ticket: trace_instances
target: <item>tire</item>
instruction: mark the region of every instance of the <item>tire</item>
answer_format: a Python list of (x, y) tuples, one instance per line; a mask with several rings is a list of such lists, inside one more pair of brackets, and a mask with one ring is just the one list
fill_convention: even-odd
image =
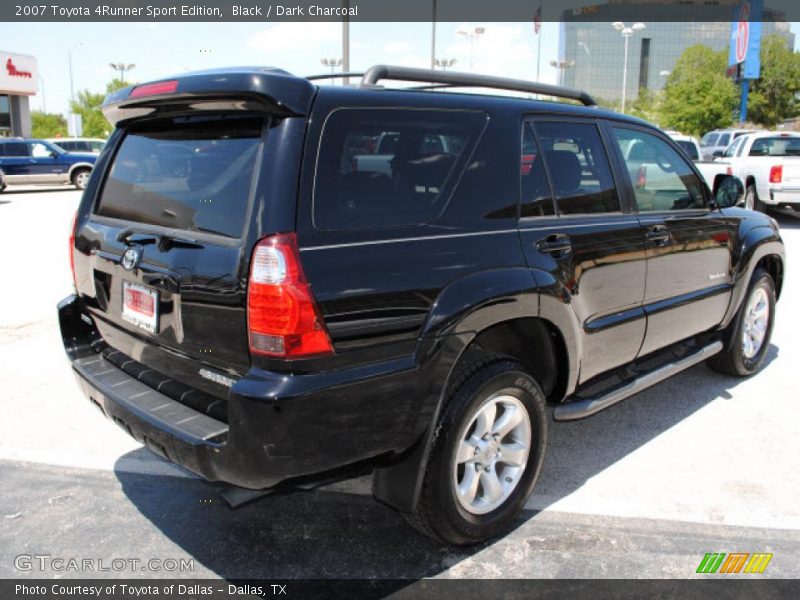
[[(547, 438), (547, 420), (544, 395), (539, 385), (517, 361), (502, 355), (493, 354), (470, 361), (461, 367), (446, 391), (445, 402), (435, 434), (418, 505), (414, 513), (405, 516), (411, 525), (438, 541), (460, 546), (478, 543), (491, 538), (506, 530), (522, 510), (535, 485), (544, 457)], [(476, 429), (514, 423), (518, 418), (520, 422), (498, 438), (478, 438)], [(458, 485), (470, 490), (462, 495), (457, 492)], [(504, 419), (507, 413), (518, 417)], [(492, 421), (490, 405), (495, 407)]]
[(91, 170), (86, 168), (81, 168), (74, 171), (71, 177), (71, 181), (74, 186), (79, 190), (84, 190), (88, 184), (89, 178), (91, 174)]
[(756, 188), (754, 184), (749, 184), (746, 190), (745, 197), (745, 208), (759, 212), (765, 212), (765, 204), (759, 200)]
[[(765, 270), (757, 269), (753, 275), (746, 295), (734, 319), (725, 332), (723, 340), (724, 344), (723, 350), (708, 360), (709, 367), (721, 373), (741, 377), (747, 377), (758, 371), (763, 364), (769, 345), (774, 324), (775, 308), (775, 285), (771, 276)], [(748, 340), (753, 344), (753, 339), (748, 332), (756, 331), (749, 327), (760, 305), (768, 312), (763, 319), (763, 336), (757, 346), (748, 345)], [(760, 319), (754, 319), (757, 326)]]

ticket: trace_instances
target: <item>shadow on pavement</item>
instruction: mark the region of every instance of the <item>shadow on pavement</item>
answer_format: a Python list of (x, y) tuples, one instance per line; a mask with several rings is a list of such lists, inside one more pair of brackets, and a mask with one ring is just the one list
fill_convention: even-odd
[[(410, 528), (399, 515), (366, 495), (322, 490), (270, 496), (232, 511), (219, 497), (220, 487), (199, 480), (130, 473), (114, 469), (123, 491), (137, 509), (178, 547), (223, 578), (393, 578), (416, 579), (434, 576), (485, 548), (488, 544), (460, 550), (442, 546)], [(570, 423), (551, 423), (547, 456), (534, 496), (534, 504), (541, 509), (574, 492), (593, 477), (713, 401), (731, 399), (730, 391), (743, 380), (716, 374), (701, 364), (588, 419)], [(538, 511), (525, 510), (516, 527), (537, 516)], [(778, 356), (778, 348), (770, 345), (764, 368)], [(122, 458), (135, 458), (150, 451), (139, 449)], [(706, 441), (697, 439), (698, 452)]]

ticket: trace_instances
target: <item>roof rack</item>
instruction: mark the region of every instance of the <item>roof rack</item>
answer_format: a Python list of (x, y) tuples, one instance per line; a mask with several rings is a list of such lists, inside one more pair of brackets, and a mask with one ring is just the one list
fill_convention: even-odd
[(341, 73), (336, 73), (318, 74), (307, 76), (304, 78), (310, 81), (317, 80), (332, 79), (352, 77), (361, 77), (365, 74), (362, 72), (339, 72)]
[(587, 106), (595, 106), (596, 102), (588, 93), (564, 87), (522, 80), (450, 71), (443, 71), (384, 65), (375, 65), (368, 69), (361, 79), (361, 87), (375, 87), (380, 80), (414, 81), (435, 84), (444, 84), (440, 86), (423, 86), (422, 89), (435, 89), (439, 87), (478, 87), (519, 91), (575, 100)]

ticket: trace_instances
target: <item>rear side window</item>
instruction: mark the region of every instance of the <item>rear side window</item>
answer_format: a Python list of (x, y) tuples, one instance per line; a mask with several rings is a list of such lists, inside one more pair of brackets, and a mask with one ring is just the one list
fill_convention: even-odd
[(30, 157), (30, 148), (28, 144), (23, 142), (7, 142), (5, 145), (5, 157)]
[(685, 152), (690, 159), (695, 160), (699, 160), (699, 155), (695, 143), (691, 141), (687, 140), (677, 140), (676, 142), (679, 147)]
[(521, 217), (551, 216), (555, 214), (554, 203), (545, 170), (543, 158), (536, 142), (531, 123), (526, 123), (523, 132), (521, 162), (520, 166), (521, 178)]
[(314, 190), (314, 224), (317, 229), (332, 231), (421, 224), (431, 221), (440, 214), (484, 128), (486, 116), (481, 112), (401, 109), (344, 109), (333, 112), (327, 119), (320, 142)]
[(236, 237), (242, 236), (247, 213), (263, 126), (263, 119), (233, 117), (187, 117), (154, 121), (132, 127), (123, 139), (104, 184), (96, 211), (97, 215), (177, 229)]
[(589, 123), (557, 122), (536, 122), (535, 129), (556, 201), (557, 210), (560, 215), (616, 212), (620, 211), (620, 204), (607, 156), (597, 126)]

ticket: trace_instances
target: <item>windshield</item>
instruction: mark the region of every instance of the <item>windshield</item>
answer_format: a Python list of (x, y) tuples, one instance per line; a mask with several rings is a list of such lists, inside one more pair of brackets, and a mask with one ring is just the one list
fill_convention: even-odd
[(242, 235), (252, 186), (263, 124), (263, 120), (236, 116), (216, 117), (185, 117), (151, 122), (131, 128), (120, 145), (102, 191), (96, 213), (103, 216), (172, 228), (238, 237)]
[(749, 153), (750, 156), (776, 156), (780, 157), (793, 156), (800, 156), (800, 137), (777, 137), (762, 138), (754, 140)]

